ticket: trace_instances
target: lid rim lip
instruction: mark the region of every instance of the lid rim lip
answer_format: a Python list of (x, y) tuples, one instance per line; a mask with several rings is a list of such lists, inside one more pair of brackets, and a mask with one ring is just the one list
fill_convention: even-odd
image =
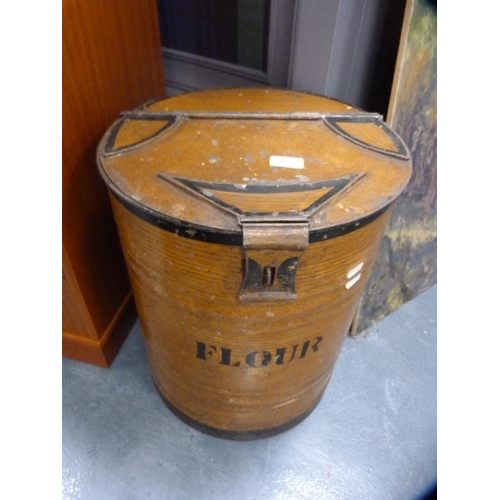
[[(161, 207), (155, 208), (149, 203), (143, 203), (122, 189), (109, 175), (107, 165), (106, 145), (110, 134), (115, 127), (120, 129), (124, 122), (123, 114), (107, 131), (102, 138), (97, 151), (97, 162), (100, 173), (112, 197), (128, 210), (143, 220), (162, 229), (190, 239), (230, 245), (242, 246), (242, 228), (231, 224), (226, 227), (223, 220), (219, 225), (223, 227), (214, 227), (211, 221), (203, 220), (199, 222), (181, 219)], [(319, 242), (343, 235), (362, 227), (374, 220), (385, 212), (398, 198), (408, 184), (409, 178), (397, 193), (392, 192), (389, 197), (385, 197), (370, 207), (370, 213), (357, 218), (357, 213), (345, 214), (351, 219), (344, 222), (327, 222), (321, 227), (309, 228), (309, 243)], [(381, 150), (373, 147), (369, 148), (370, 154), (392, 156), (396, 162), (412, 171), (412, 159), (407, 145), (397, 133), (382, 118), (376, 120), (381, 123), (402, 143), (402, 147), (398, 147), (398, 151)], [(309, 95), (347, 105), (351, 110), (332, 114), (341, 115), (348, 121), (352, 117), (368, 113), (362, 109), (340, 100), (321, 95), (289, 89), (282, 89), (295, 94)], [(134, 111), (148, 112), (154, 104), (164, 101), (175, 100), (178, 96), (163, 96), (144, 103)], [(111, 155), (127, 154), (129, 146), (119, 150), (111, 151)], [(359, 144), (350, 137), (350, 143), (366, 148), (366, 144)], [(164, 114), (172, 118), (172, 111), (165, 110)], [(332, 130), (332, 124), (323, 119), (326, 126)], [(345, 134), (340, 134), (334, 128), (334, 132), (346, 139)], [(218, 89), (207, 89), (211, 92)], [(148, 141), (158, 134), (154, 134)], [(406, 158), (403, 153), (408, 153)], [(271, 89), (277, 91), (281, 89)]]
[[(115, 200), (131, 213), (142, 220), (159, 228), (186, 238), (204, 242), (234, 246), (243, 246), (243, 230), (227, 230), (205, 226), (190, 222), (184, 221), (142, 205), (118, 190), (110, 181), (107, 185)], [(394, 203), (397, 199), (393, 199), (376, 211), (363, 217), (351, 221), (309, 231), (309, 243), (316, 243), (339, 237), (357, 230), (374, 221), (385, 213)]]

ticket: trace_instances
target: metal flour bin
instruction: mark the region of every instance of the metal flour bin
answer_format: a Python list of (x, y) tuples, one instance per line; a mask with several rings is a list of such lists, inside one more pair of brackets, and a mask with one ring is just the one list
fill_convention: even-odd
[(148, 103), (138, 110), (123, 113), (102, 139), (98, 153), (99, 170), (108, 187), (144, 335), (149, 365), (157, 388), (175, 414), (202, 430), (226, 437), (244, 439), (269, 435), (293, 426), (310, 413), (321, 398), (350, 325), (364, 285), (369, 276), (393, 204), (411, 176), (411, 160), (405, 144), (379, 117), (331, 99), (292, 91), (265, 89), (227, 89), (193, 93)]

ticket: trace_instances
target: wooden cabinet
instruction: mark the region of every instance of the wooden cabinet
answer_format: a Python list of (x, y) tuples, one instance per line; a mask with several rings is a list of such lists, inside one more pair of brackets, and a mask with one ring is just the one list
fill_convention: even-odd
[(63, 0), (63, 177), (62, 181), (63, 275), (62, 292), (63, 298), (62, 337), (63, 355), (101, 366), (109, 366), (136, 317), (128, 278), (105, 186), (98, 173), (95, 159), (98, 142), (106, 130), (123, 110), (130, 110), (153, 98), (161, 97), (165, 94), (156, 0), (84, 0)]

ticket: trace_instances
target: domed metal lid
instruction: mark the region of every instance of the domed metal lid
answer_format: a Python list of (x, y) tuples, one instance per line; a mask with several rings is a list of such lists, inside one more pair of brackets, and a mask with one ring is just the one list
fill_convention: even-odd
[(346, 233), (369, 222), (385, 211), (404, 189), (411, 176), (411, 157), (402, 140), (383, 122), (380, 115), (365, 112), (335, 100), (297, 92), (271, 89), (227, 89), (198, 92), (148, 103), (138, 110), (127, 112), (108, 130), (99, 147), (98, 160), (101, 175), (116, 198), (138, 216), (165, 229), (190, 238), (225, 244), (241, 244), (243, 240), (243, 225), (285, 223), (307, 226), (309, 244)]

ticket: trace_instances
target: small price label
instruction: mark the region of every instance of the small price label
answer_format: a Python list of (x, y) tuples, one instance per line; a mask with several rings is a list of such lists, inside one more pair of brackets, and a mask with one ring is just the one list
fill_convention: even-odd
[(275, 167), (295, 169), (304, 169), (304, 158), (293, 157), (279, 156), (272, 155), (269, 160), (269, 164), (271, 167)]

